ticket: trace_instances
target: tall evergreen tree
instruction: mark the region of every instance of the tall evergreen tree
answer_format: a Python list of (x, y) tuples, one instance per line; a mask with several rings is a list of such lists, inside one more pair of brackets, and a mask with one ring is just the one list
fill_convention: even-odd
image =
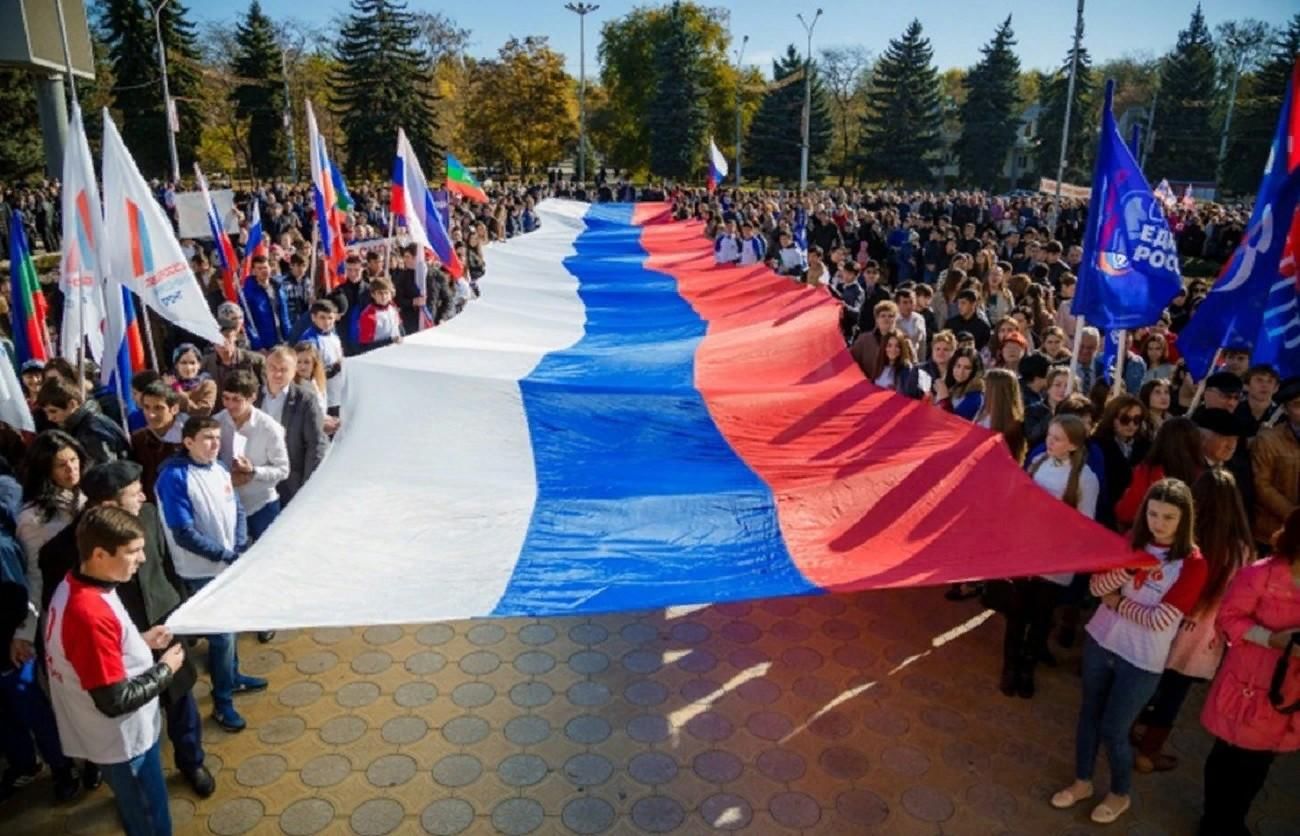
[(968, 95), (961, 108), (962, 133), (954, 148), (960, 160), (961, 177), (981, 187), (993, 188), (1001, 176), (1006, 157), (1016, 141), (1020, 115), (1020, 106), (1018, 94), (1020, 63), (1012, 48), (1016, 43), (1011, 24), (1012, 19), (1010, 14), (995, 31), (993, 39), (981, 48), (982, 58), (962, 81)]
[[(1070, 111), (1070, 130), (1066, 153), (1065, 181), (1082, 184), (1090, 182), (1097, 127), (1096, 81), (1088, 50), (1080, 43), (1074, 95)], [(1074, 50), (1072, 45), (1062, 65), (1040, 89), (1039, 103), (1042, 109), (1038, 121), (1037, 169), (1040, 176), (1055, 179), (1057, 175), (1071, 68)]]
[[(782, 182), (798, 182), (800, 176), (803, 108), (805, 96), (804, 82), (800, 80), (782, 85), (781, 82), (797, 75), (801, 80), (805, 61), (791, 44), (785, 55), (773, 61), (773, 83), (765, 94), (749, 130), (746, 155), (746, 172), (756, 178), (773, 177)], [(832, 124), (827, 90), (814, 62), (812, 66), (811, 106), (809, 136), (810, 153), (809, 178), (815, 181), (826, 174), (826, 156), (832, 141)]]
[(1217, 166), (1217, 133), (1212, 129), (1211, 120), (1215, 100), (1217, 67), (1211, 35), (1199, 4), (1192, 15), (1188, 28), (1180, 31), (1175, 49), (1164, 59), (1154, 130), (1154, 144), (1147, 165), (1148, 179), (1172, 178), (1208, 181), (1214, 180)]
[(229, 94), (238, 118), (247, 122), (252, 172), (258, 179), (281, 176), (287, 173), (288, 138), (283, 123), (285, 102), (281, 55), (271, 20), (264, 14), (258, 0), (252, 0), (244, 19), (237, 24), (235, 33), (236, 49), (232, 67), (239, 82)]
[[(0, 171), (5, 172), (4, 179), (11, 184), (41, 175), (43, 168), (43, 147), (38, 121), (34, 117), (37, 107), (33, 75), (29, 72), (15, 67), (0, 67), (0, 124), (7, 126), (0, 134)], [(9, 231), (3, 229), (0, 233), (7, 236)]]
[(1273, 43), (1272, 57), (1251, 77), (1242, 79), (1238, 94), (1237, 106), (1231, 126), (1228, 150), (1224, 165), (1222, 184), (1229, 192), (1248, 195), (1257, 189), (1269, 151), (1284, 96), (1296, 57), (1300, 52), (1300, 12), (1291, 19), (1286, 29), (1279, 32)]
[(347, 171), (354, 174), (387, 173), (391, 168), (398, 128), (404, 128), (426, 171), (432, 171), (435, 181), (442, 168), (439, 158), (443, 150), (435, 144), (437, 125), (432, 104), (438, 97), (433, 87), (431, 61), (417, 44), (420, 34), (414, 18), (402, 0), (352, 0), (351, 10), (334, 49), (339, 67), (334, 79), (336, 91), (333, 100), (345, 137)]
[[(119, 125), (125, 141), (141, 169), (148, 176), (167, 177), (171, 169), (166, 139), (166, 119), (152, 8), (146, 0), (105, 0), (100, 7), (99, 25), (101, 38), (107, 43), (116, 83), (113, 93), (113, 107), (120, 117)], [(166, 49), (169, 91), (176, 105), (179, 127), (176, 140), (180, 171), (185, 172), (193, 159), (202, 134), (202, 118), (198, 103), (200, 83), (198, 50), (195, 29), (181, 0), (173, 0), (164, 7), (161, 14), (162, 37)]]
[(874, 71), (867, 113), (862, 122), (861, 157), (867, 180), (925, 184), (932, 182), (931, 161), (940, 151), (941, 117), (938, 74), (932, 63), (933, 55), (929, 40), (923, 36), (920, 21), (914, 19), (900, 39), (892, 39)]
[(679, 180), (688, 180), (696, 176), (706, 140), (707, 116), (699, 70), (703, 53), (699, 37), (688, 25), (679, 3), (674, 2), (670, 13), (665, 37), (655, 45), (652, 69), (655, 75), (655, 94), (647, 110), (647, 124), (650, 143), (650, 171), (657, 176)]

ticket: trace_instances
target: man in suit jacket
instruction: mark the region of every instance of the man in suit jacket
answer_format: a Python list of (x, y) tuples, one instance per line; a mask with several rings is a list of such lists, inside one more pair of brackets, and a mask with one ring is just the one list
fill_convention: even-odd
[(255, 405), (276, 420), (284, 429), (290, 465), (289, 477), (278, 484), (277, 488), (282, 506), (286, 506), (320, 463), (329, 447), (324, 428), (324, 414), (316, 394), (309, 387), (294, 382), (296, 356), (290, 347), (281, 346), (274, 349), (267, 355), (265, 363), (266, 382), (261, 391)]

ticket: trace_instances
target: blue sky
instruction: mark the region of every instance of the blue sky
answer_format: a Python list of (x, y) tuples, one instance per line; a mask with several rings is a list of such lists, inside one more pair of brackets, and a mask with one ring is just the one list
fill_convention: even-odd
[[(863, 45), (876, 56), (917, 16), (932, 42), (938, 67), (969, 66), (977, 60), (979, 48), (1008, 13), (1012, 14), (1023, 68), (1052, 68), (1065, 57), (1072, 37), (1075, 0), (1039, 0), (1035, 2), (986, 2), (982, 0), (933, 0), (911, 3), (854, 0), (821, 0), (824, 13), (814, 32), (814, 50), (831, 45)], [(477, 0), (460, 4), (439, 4), (421, 0), (408, 0), (412, 9), (442, 10), (472, 32), (471, 55), (490, 56), (509, 36), (547, 35), (555, 48), (568, 56), (570, 70), (576, 75), (578, 67), (578, 21), (561, 0)], [(1085, 43), (1095, 60), (1101, 61), (1131, 53), (1161, 54), (1174, 44), (1178, 30), (1187, 25), (1195, 0), (1087, 0)], [(709, 4), (731, 10), (735, 40), (745, 33), (750, 37), (744, 62), (770, 67), (770, 60), (792, 42), (803, 44), (806, 39), (794, 13), (802, 11), (808, 19), (817, 7), (816, 0), (715, 0)], [(1294, 0), (1204, 0), (1203, 7), (1210, 27), (1224, 20), (1253, 17), (1281, 27), (1297, 9)], [(289, 17), (319, 24), (327, 23), (349, 7), (347, 0), (261, 0), (264, 10), (274, 18)], [(596, 72), (595, 50), (600, 24), (646, 2), (602, 0), (599, 10), (587, 16), (588, 73)], [(242, 0), (219, 4), (190, 0), (190, 7), (198, 20), (231, 19), (242, 9)]]

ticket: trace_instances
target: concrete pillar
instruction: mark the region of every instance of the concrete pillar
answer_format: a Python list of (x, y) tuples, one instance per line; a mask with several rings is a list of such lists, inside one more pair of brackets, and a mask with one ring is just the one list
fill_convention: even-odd
[(68, 117), (64, 86), (64, 78), (60, 72), (48, 75), (35, 75), (36, 96), (44, 146), (47, 178), (61, 178), (63, 167), (63, 151), (66, 141)]

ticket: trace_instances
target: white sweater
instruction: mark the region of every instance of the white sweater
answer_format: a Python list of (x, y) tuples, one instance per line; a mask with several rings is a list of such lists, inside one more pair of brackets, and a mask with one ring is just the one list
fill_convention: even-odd
[[(1034, 482), (1057, 499), (1062, 499), (1067, 488), (1071, 469), (1069, 460), (1059, 461), (1043, 454), (1042, 461), (1033, 475)], [(1093, 471), (1085, 464), (1079, 478), (1079, 495), (1077, 511), (1094, 520), (1099, 493), (1099, 480)], [(1073, 578), (1073, 572), (1040, 576), (1059, 585), (1068, 586)]]

